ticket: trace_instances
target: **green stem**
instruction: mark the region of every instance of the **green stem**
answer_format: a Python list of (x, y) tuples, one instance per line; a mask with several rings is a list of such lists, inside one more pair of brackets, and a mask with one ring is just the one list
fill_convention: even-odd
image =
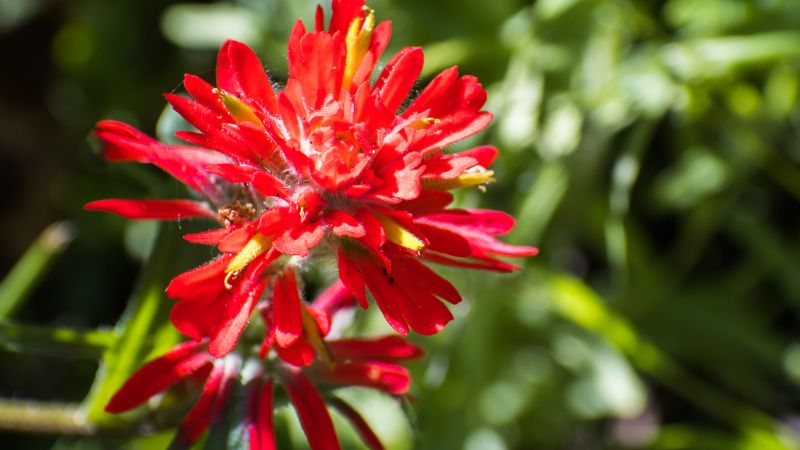
[(93, 435), (97, 432), (88, 422), (85, 415), (78, 404), (68, 404), (48, 403), (24, 400), (0, 399), (0, 429), (4, 430), (43, 433), (79, 435)]

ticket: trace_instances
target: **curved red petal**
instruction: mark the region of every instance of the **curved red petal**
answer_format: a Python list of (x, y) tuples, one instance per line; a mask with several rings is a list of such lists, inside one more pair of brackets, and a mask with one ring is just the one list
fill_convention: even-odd
[(274, 259), (274, 255), (268, 253), (260, 256), (248, 265), (240, 279), (236, 281), (229, 299), (225, 304), (225, 313), (222, 317), (216, 316), (218, 321), (208, 346), (209, 353), (218, 358), (230, 353), (234, 348), (266, 286), (267, 280), (262, 277), (262, 272), (270, 262)]
[(299, 339), (303, 332), (303, 327), (301, 314), (301, 302), (298, 291), (297, 283), (293, 269), (288, 269), (276, 279), (273, 296), (274, 323), (276, 342), (280, 347), (286, 348)]
[(363, 441), (370, 450), (382, 450), (385, 448), (378, 437), (363, 417), (349, 404), (338, 398), (332, 398), (328, 402), (347, 419), (355, 429)]
[(277, 448), (273, 423), (273, 381), (270, 379), (265, 382), (263, 386), (256, 385), (256, 391), (251, 394), (248, 406), (248, 417), (247, 428), (249, 439), (249, 450), (276, 450)]
[(206, 245), (216, 245), (226, 237), (234, 230), (230, 228), (222, 228), (218, 229), (215, 229), (202, 232), (194, 233), (183, 235), (183, 239), (192, 243)]
[(215, 364), (206, 381), (200, 396), (179, 426), (175, 439), (183, 445), (188, 447), (195, 443), (202, 434), (207, 428), (211, 421), (216, 410), (219, 406), (217, 402), (223, 380), (224, 371), (224, 363)]
[(399, 336), (391, 335), (380, 338), (364, 339), (341, 339), (328, 342), (328, 346), (332, 354), (338, 359), (345, 360), (358, 360), (363, 361), (367, 360), (398, 361), (414, 359), (421, 357), (424, 353), (420, 347), (416, 346)]
[(330, 228), (331, 232), (338, 236), (346, 236), (356, 238), (362, 237), (366, 234), (366, 230), (363, 225), (354, 217), (345, 211), (339, 210), (331, 210), (325, 217), (325, 222)]
[(317, 310), (322, 311), (330, 315), (334, 315), (337, 311), (354, 305), (357, 299), (350, 290), (341, 280), (337, 280), (332, 285), (327, 288), (317, 297), (313, 303), (313, 308)]
[(339, 450), (340, 448), (330, 415), (321, 396), (310, 380), (300, 372), (284, 373), (283, 382), (296, 411), (302, 427), (308, 439), (309, 444), (312, 450)]
[(413, 87), (422, 70), (424, 59), (422, 50), (418, 47), (404, 48), (399, 52), (389, 61), (376, 82), (374, 88), (388, 110), (395, 112), (406, 98)]
[(353, 19), (363, 17), (364, 13), (363, 9), (365, 5), (364, 0), (333, 0), (332, 5), (332, 15), (329, 27), (329, 32), (332, 34), (338, 32), (346, 34)]
[(199, 217), (215, 218), (216, 214), (203, 204), (188, 200), (137, 200), (115, 199), (108, 199), (89, 202), (83, 208), (87, 210), (109, 212), (128, 219), (151, 220), (178, 220)]
[(106, 406), (105, 411), (112, 413), (119, 413), (135, 408), (151, 397), (167, 389), (179, 381), (211, 363), (207, 354), (200, 352), (202, 344), (195, 342), (187, 342), (177, 346), (162, 356), (150, 361), (133, 374), (115, 394)]
[(214, 293), (219, 294), (224, 288), (225, 269), (232, 258), (223, 256), (215, 259), (206, 264), (181, 274), (172, 279), (165, 291), (168, 297), (176, 300), (196, 296), (213, 296)]
[(366, 296), (366, 286), (364, 277), (357, 265), (351, 261), (344, 250), (340, 249), (337, 254), (339, 277), (342, 283), (357, 300), (360, 306), (365, 310), (368, 306), (368, 302)]
[(220, 88), (241, 98), (258, 107), (261, 113), (274, 113), (276, 106), (275, 94), (260, 60), (250, 47), (243, 43), (233, 40), (224, 42), (218, 54), (217, 65), (217, 83)]
[(411, 377), (407, 369), (395, 364), (377, 361), (358, 361), (349, 363), (340, 363), (331, 368), (323, 367), (317, 368), (318, 375), (327, 382), (337, 384), (349, 386), (359, 386), (372, 388), (396, 395), (407, 393), (411, 383)]

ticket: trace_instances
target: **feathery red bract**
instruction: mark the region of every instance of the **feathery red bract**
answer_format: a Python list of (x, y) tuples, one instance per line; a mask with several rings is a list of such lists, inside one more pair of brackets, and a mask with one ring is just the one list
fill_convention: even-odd
[[(408, 98), (423, 69), (424, 55), (421, 48), (409, 47), (390, 57), (380, 73), (374, 73), (391, 35), (390, 22), (375, 23), (375, 14), (360, 0), (332, 0), (332, 15), (326, 29), (324, 9), (318, 8), (312, 30), (298, 20), (287, 42), (288, 76), (282, 89), (274, 88), (257, 55), (245, 43), (225, 41), (217, 56), (216, 87), (194, 74), (183, 77), (186, 96), (169, 92), (163, 97), (195, 130), (175, 134), (189, 145), (165, 145), (126, 124), (103, 120), (95, 130), (107, 160), (147, 163), (160, 168), (193, 190), (193, 198), (164, 200), (100, 200), (86, 204), (86, 209), (110, 212), (130, 219), (169, 220), (196, 218), (215, 220), (219, 227), (183, 236), (189, 242), (216, 247), (219, 254), (208, 263), (175, 276), (165, 290), (174, 303), (170, 317), (177, 330), (193, 340), (142, 366), (108, 403), (108, 412), (123, 412), (188, 377), (206, 378), (203, 390), (178, 431), (177, 443), (186, 447), (197, 440), (228, 399), (228, 385), (246, 382), (247, 402), (243, 418), (251, 449), (267, 450), (277, 448), (272, 422), (273, 379), (284, 384), (313, 450), (340, 448), (326, 404), (314, 383), (368, 387), (394, 395), (405, 395), (411, 383), (410, 373), (398, 363), (421, 356), (422, 350), (396, 335), (377, 339), (335, 339), (331, 317), (356, 305), (367, 309), (372, 297), (389, 325), (399, 333), (435, 334), (454, 318), (447, 305), (460, 303), (461, 296), (454, 286), (426, 265), (431, 263), (502, 272), (520, 268), (499, 258), (535, 256), (534, 247), (509, 245), (495, 238), (511, 232), (515, 219), (500, 211), (450, 208), (454, 189), (486, 186), (494, 180), (490, 166), (499, 153), (495, 147), (482, 146), (458, 152), (446, 151), (447, 147), (485, 129), (493, 117), (483, 109), (487, 94), (477, 79), (452, 67), (435, 76), (415, 98)], [(310, 304), (305, 301), (302, 271), (308, 261), (327, 256), (335, 258), (339, 277)], [(384, 448), (363, 418), (349, 405), (334, 397), (332, 404), (350, 421), (370, 448)], [(256, 310), (266, 329), (258, 357), (272, 360), (238, 377), (243, 364), (253, 368), (255, 339), (244, 330)], [(234, 352), (242, 335), (247, 337), (239, 351)]]
[[(342, 282), (363, 308), (368, 306), (367, 291), (373, 296), (390, 325), (400, 333), (436, 334), (453, 318), (442, 300), (456, 304), (461, 298), (452, 286), (420, 261), (497, 271), (519, 269), (496, 256), (534, 256), (537, 249), (504, 244), (493, 237), (507, 233), (515, 223), (511, 217), (497, 211), (448, 209), (452, 197), (446, 190), (483, 185), (492, 181), (491, 165), (498, 150), (486, 145), (457, 153), (445, 153), (442, 149), (485, 128), (492, 115), (482, 110), (487, 94), (474, 76), (460, 76), (455, 66), (442, 72), (406, 107), (402, 108), (423, 67), (423, 51), (415, 47), (403, 49), (389, 60), (373, 84), (369, 80), (392, 32), (388, 22), (375, 25), (373, 13), (360, 0), (335, 1), (328, 29), (324, 29), (324, 13), (320, 9), (311, 32), (298, 20), (291, 34), (288, 47), (289, 77), (283, 90), (275, 91), (254, 51), (240, 42), (226, 41), (217, 58), (217, 88), (190, 74), (183, 83), (191, 98), (167, 93), (166, 100), (199, 132), (181, 132), (177, 136), (199, 147), (165, 146), (124, 124), (108, 121), (99, 123), (96, 134), (105, 144), (104, 156), (113, 161), (151, 162), (176, 177), (208, 202), (208, 208), (195, 201), (111, 200), (90, 203), (86, 208), (110, 211), (129, 218), (170, 219), (210, 215), (214, 207), (223, 229), (186, 236), (188, 241), (217, 246), (223, 255), (212, 263), (177, 277), (166, 292), (177, 301), (172, 316), (178, 329), (194, 339), (209, 338), (213, 354), (220, 357), (232, 349), (260, 295), (275, 280), (270, 305), (277, 346), (286, 351), (305, 329), (299, 313), (301, 297), (289, 271), (275, 278), (255, 272), (253, 265), (263, 270), (279, 255), (307, 257), (325, 241), (323, 251), (336, 250)], [(238, 191), (238, 201), (219, 193)]]

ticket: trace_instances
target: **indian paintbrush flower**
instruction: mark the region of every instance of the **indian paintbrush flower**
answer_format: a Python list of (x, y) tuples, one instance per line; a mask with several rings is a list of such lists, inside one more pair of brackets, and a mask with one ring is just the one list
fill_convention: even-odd
[[(125, 124), (112, 121), (99, 122), (95, 134), (104, 144), (103, 156), (110, 161), (134, 161), (156, 165), (189, 187), (199, 199), (147, 200), (108, 199), (89, 203), (85, 208), (110, 212), (132, 219), (173, 220), (191, 218), (216, 220), (218, 228), (184, 236), (189, 242), (217, 246), (219, 257), (175, 277), (165, 291), (175, 302), (170, 318), (179, 331), (193, 340), (142, 368), (109, 403), (109, 411), (121, 411), (188, 374), (211, 366), (205, 390), (186, 421), (199, 423), (185, 431), (192, 441), (207, 422), (193, 416), (207, 417), (220, 395), (231, 353), (256, 309), (267, 327), (260, 357), (274, 350), (283, 368), (283, 383), (298, 411), (320, 404), (303, 366), (318, 380), (368, 386), (399, 394), (408, 390), (408, 372), (393, 363), (357, 359), (342, 365), (351, 350), (381, 359), (366, 342), (326, 341), (334, 309), (355, 302), (367, 309), (369, 292), (390, 326), (403, 336), (411, 330), (424, 335), (438, 333), (453, 317), (445, 303), (457, 304), (462, 298), (454, 286), (427, 266), (431, 263), (502, 272), (520, 269), (496, 256), (533, 256), (536, 248), (504, 244), (494, 237), (510, 232), (515, 220), (500, 211), (451, 208), (452, 189), (482, 187), (494, 180), (490, 166), (498, 154), (494, 147), (483, 146), (459, 152), (444, 152), (447, 147), (484, 129), (493, 116), (482, 109), (487, 94), (475, 77), (459, 74), (455, 66), (440, 73), (413, 99), (408, 97), (423, 67), (423, 51), (416, 47), (404, 48), (390, 59), (372, 82), (371, 78), (392, 34), (390, 22), (375, 23), (375, 14), (360, 0), (334, 0), (327, 30), (322, 8), (318, 8), (313, 31), (298, 20), (291, 33), (288, 46), (289, 74), (283, 88), (276, 91), (254, 52), (242, 42), (226, 41), (217, 58), (216, 87), (193, 75), (185, 75), (184, 86), (191, 98), (168, 93), (165, 100), (197, 130), (176, 133), (187, 145), (166, 145)], [(328, 255), (337, 258), (339, 280), (312, 306), (301, 298), (301, 261)], [(255, 442), (273, 442), (263, 434), (266, 413), (261, 406), (254, 419)], [(254, 402), (271, 405), (271, 378)], [(168, 367), (169, 378), (151, 378), (152, 367)], [(341, 405), (342, 413), (358, 423), (357, 414)], [(302, 426), (311, 426), (301, 414)]]

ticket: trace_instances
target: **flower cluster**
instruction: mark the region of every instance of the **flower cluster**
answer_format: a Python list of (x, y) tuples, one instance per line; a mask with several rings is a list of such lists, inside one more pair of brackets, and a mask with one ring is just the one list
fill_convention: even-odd
[[(409, 386), (408, 373), (394, 362), (420, 353), (398, 336), (377, 341), (328, 339), (332, 312), (355, 303), (367, 309), (370, 295), (390, 326), (404, 336), (411, 330), (426, 335), (440, 332), (453, 317), (445, 303), (457, 304), (462, 298), (452, 285), (427, 266), (426, 262), (502, 272), (519, 269), (497, 256), (533, 256), (536, 248), (504, 244), (494, 237), (511, 231), (515, 220), (500, 211), (448, 208), (453, 198), (449, 190), (486, 185), (494, 179), (490, 167), (498, 151), (489, 145), (454, 153), (443, 152), (446, 147), (487, 127), (492, 115), (482, 110), (487, 94), (475, 77), (459, 75), (456, 67), (441, 72), (411, 101), (406, 101), (423, 67), (422, 49), (405, 48), (391, 58), (374, 81), (370, 79), (391, 35), (390, 22), (375, 23), (374, 13), (360, 0), (334, 0), (327, 30), (322, 7), (317, 10), (314, 31), (297, 21), (288, 44), (289, 75), (283, 89), (276, 91), (254, 52), (244, 44), (228, 40), (219, 51), (215, 87), (198, 77), (186, 74), (183, 85), (191, 98), (166, 93), (166, 99), (196, 130), (176, 134), (190, 146), (165, 145), (123, 123), (108, 121), (97, 124), (96, 136), (104, 143), (104, 158), (113, 161), (134, 161), (156, 165), (190, 187), (200, 200), (102, 200), (89, 203), (87, 209), (111, 212), (130, 219), (174, 220), (193, 217), (217, 220), (218, 228), (184, 236), (190, 242), (218, 247), (218, 258), (175, 277), (165, 291), (175, 302), (170, 318), (179, 331), (193, 340), (142, 367), (107, 406), (112, 413), (127, 410), (186, 376), (207, 372), (203, 393), (183, 424), (181, 438), (193, 442), (223, 400), (226, 381), (239, 371), (236, 346), (255, 310), (267, 326), (259, 357), (275, 361), (273, 373), (258, 371), (250, 410), (251, 448), (274, 448), (270, 430), (272, 380), (275, 376), (286, 389), (307, 431), (312, 448), (335, 448), (337, 444), (321, 399), (311, 381), (364, 385), (402, 395)], [(335, 256), (340, 278), (313, 303), (303, 301), (300, 274), (304, 259)], [(377, 441), (354, 410), (338, 401), (339, 409), (356, 424), (367, 442)]]

